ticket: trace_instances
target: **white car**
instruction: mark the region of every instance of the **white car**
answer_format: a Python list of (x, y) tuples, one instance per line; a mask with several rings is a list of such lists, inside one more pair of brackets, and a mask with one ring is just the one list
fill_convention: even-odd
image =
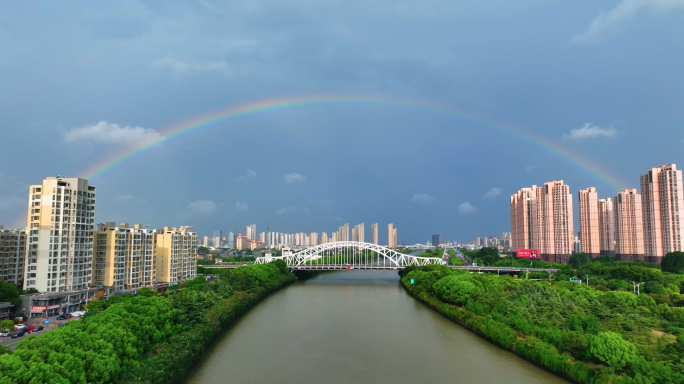
[(26, 328), (28, 326), (25, 324), (15, 324), (15, 328), (19, 330), (20, 329)]
[(70, 314), (74, 317), (79, 317), (84, 315), (86, 313), (83, 311), (75, 311)]

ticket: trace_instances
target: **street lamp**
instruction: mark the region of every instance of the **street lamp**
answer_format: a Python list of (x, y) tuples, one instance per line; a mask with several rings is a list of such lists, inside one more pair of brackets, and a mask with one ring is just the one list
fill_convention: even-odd
[(630, 281), (633, 283), (634, 289), (634, 293), (638, 295), (640, 295), (640, 291), (639, 287), (640, 285), (646, 283), (644, 282), (637, 283), (634, 281)]

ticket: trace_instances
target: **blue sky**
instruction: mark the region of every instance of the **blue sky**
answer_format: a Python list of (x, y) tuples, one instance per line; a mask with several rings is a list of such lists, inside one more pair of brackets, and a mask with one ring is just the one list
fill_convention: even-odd
[[(684, 0), (540, 1), (384, 1), (337, 0), (165, 1), (72, 2), (0, 2), (0, 177), (0, 225), (13, 223), (26, 212), (27, 186), (53, 175), (81, 176), (94, 162), (148, 138), (160, 137), (168, 126), (235, 105), (268, 99), (317, 94), (369, 95), (417, 100), (451, 107), (535, 134), (602, 168), (629, 187), (638, 188), (638, 176), (650, 167), (670, 163), (684, 164)], [(465, 240), (510, 230), (508, 197), (521, 187), (562, 178), (573, 191), (595, 185), (601, 198), (615, 195), (615, 187), (531, 143), (504, 134), (488, 125), (403, 107), (346, 105), (302, 108), (254, 116), (225, 124), (218, 124), (161, 145), (92, 182), (99, 188), (96, 220), (150, 224), (154, 226), (194, 225), (201, 235), (256, 223), (261, 231), (269, 220), (274, 231), (330, 232), (343, 223), (381, 223), (381, 242), (386, 241), (386, 223), (394, 222), (401, 242), (425, 241), (432, 233), (441, 232), (444, 238)]]

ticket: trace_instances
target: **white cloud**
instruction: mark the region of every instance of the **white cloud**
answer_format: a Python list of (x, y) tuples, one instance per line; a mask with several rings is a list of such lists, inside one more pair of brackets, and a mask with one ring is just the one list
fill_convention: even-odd
[(281, 208), (276, 211), (277, 216), (278, 215), (282, 215), (286, 213), (291, 212), (296, 210), (296, 208), (292, 206), (288, 206), (288, 207)]
[(218, 209), (219, 205), (213, 201), (205, 200), (198, 200), (200, 201), (193, 202), (188, 205), (189, 210), (194, 214), (200, 216), (206, 216), (213, 215)]
[(571, 39), (571, 43), (580, 43), (596, 41), (607, 34), (616, 30), (621, 25), (633, 19), (637, 14), (643, 10), (649, 10), (661, 13), (679, 8), (684, 9), (684, 0), (621, 0), (613, 9), (607, 12), (600, 11), (599, 14), (582, 33), (574, 34)]
[(291, 183), (299, 181), (307, 181), (306, 177), (305, 176), (298, 173), (292, 173), (284, 175), (285, 180), (287, 183)]
[(239, 181), (247, 180), (249, 179), (253, 179), (257, 177), (257, 173), (254, 171), (250, 169), (247, 169), (245, 175), (239, 177), (238, 180)]
[(117, 124), (104, 121), (100, 121), (99, 123), (87, 125), (79, 128), (74, 128), (64, 134), (64, 137), (67, 142), (88, 141), (105, 143), (124, 144), (130, 143), (149, 142), (162, 138), (161, 134), (152, 128), (148, 128), (127, 126), (123, 127)]
[(428, 194), (422, 193), (417, 193), (411, 198), (411, 202), (416, 202), (425, 204), (434, 201), (434, 197)]
[(22, 199), (16, 196), (0, 196), (0, 210), (4, 210), (11, 209), (18, 207), (24, 207), (25, 209), (26, 203), (23, 199)]
[(530, 171), (534, 170), (536, 167), (536, 165), (529, 165), (525, 167), (524, 170), (529, 172)]
[(134, 196), (130, 195), (120, 195), (114, 199), (114, 202), (126, 202), (131, 201), (135, 199)]
[(190, 61), (179, 59), (172, 57), (165, 57), (154, 61), (153, 66), (159, 68), (168, 68), (177, 76), (186, 76), (195, 73), (199, 73), (216, 72), (221, 74), (226, 77), (233, 77), (233, 70), (225, 60), (198, 61), (192, 60)]
[(248, 211), (249, 209), (249, 204), (245, 202), (236, 201), (235, 204), (235, 209), (238, 211)]
[(491, 189), (482, 197), (492, 199), (500, 195), (500, 194), (504, 191), (500, 188), (495, 187)]
[(564, 134), (563, 137), (565, 139), (573, 139), (578, 140), (582, 139), (603, 137), (610, 138), (614, 138), (618, 133), (616, 129), (612, 127), (606, 128), (602, 128), (598, 126), (592, 125), (592, 123), (585, 123), (584, 127), (578, 128), (572, 128), (569, 134)]
[(468, 202), (463, 202), (465, 203), (461, 203), (458, 207), (458, 211), (463, 215), (475, 214), (478, 210)]

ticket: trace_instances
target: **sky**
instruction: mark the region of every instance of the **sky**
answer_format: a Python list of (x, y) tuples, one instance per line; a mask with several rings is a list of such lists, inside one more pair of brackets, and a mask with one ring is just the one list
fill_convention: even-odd
[[(142, 223), (154, 227), (192, 225), (203, 236), (256, 223), (261, 232), (269, 221), (273, 232), (332, 232), (345, 223), (365, 223), (368, 237), (371, 223), (380, 223), (380, 242), (387, 242), (386, 224), (395, 223), (400, 243), (425, 242), (432, 233), (441, 233), (444, 239), (465, 241), (510, 230), (509, 196), (521, 188), (561, 179), (569, 185), (576, 201), (577, 190), (595, 186), (601, 198), (614, 196), (620, 188), (638, 188), (639, 175), (651, 167), (677, 162), (684, 169), (684, 0), (512, 1), (299, 0), (199, 1), (26, 2), (0, 1), (0, 225), (17, 226), (26, 218), (28, 187), (48, 176), (88, 177), (97, 188), (96, 222)], [(169, 133), (190, 121), (245, 105), (300, 98), (310, 100), (345, 99), (344, 103), (316, 103), (259, 112), (206, 125), (173, 138)], [(127, 161), (116, 162), (118, 153), (144, 148)], [(106, 159), (115, 159), (108, 172), (96, 172)]]

